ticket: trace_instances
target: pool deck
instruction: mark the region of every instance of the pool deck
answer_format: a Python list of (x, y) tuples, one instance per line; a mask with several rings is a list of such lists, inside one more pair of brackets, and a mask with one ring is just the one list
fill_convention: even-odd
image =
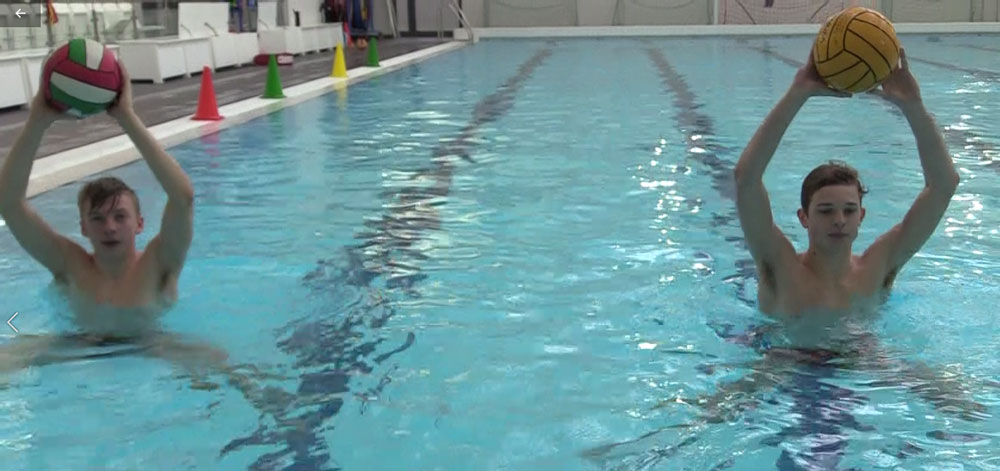
[[(260, 99), (266, 82), (267, 67), (252, 65), (216, 70), (212, 77), (217, 103), (226, 120), (215, 122), (193, 121), (189, 119), (196, 110), (202, 82), (201, 74), (169, 80), (162, 84), (146, 82), (133, 82), (134, 105), (138, 115), (149, 129), (166, 127), (169, 122), (180, 123), (188, 121), (205, 132), (204, 128), (214, 123), (221, 129), (233, 123), (224, 123), (231, 115), (246, 114), (249, 108), (237, 109), (233, 107)], [(58, 121), (45, 133), (37, 155), (29, 197), (99, 170), (93, 164), (84, 169), (77, 168), (69, 178), (63, 170), (60, 177), (43, 185), (34, 185), (40, 167), (65, 167), (62, 161), (68, 161), (74, 150), (92, 152), (104, 144), (125, 139), (121, 129), (106, 113), (78, 121)], [(330, 79), (334, 56), (333, 50), (295, 56), (293, 65), (279, 67), (281, 84), (286, 95), (305, 99), (330, 90), (336, 79)], [(440, 49), (459, 43), (447, 38), (391, 38), (378, 41), (379, 62), (383, 66), (392, 65), (394, 57), (405, 59), (394, 65), (400, 66), (421, 58), (421, 51)], [(0, 166), (5, 158), (28, 117), (27, 107), (0, 109)], [(367, 51), (349, 47), (344, 53), (350, 79), (340, 81), (348, 83), (379, 70), (365, 66), (367, 62)], [(167, 147), (196, 136), (189, 132), (186, 136), (161, 141)], [(310, 88), (308, 96), (289, 92), (299, 85)], [(317, 89), (314, 83), (323, 78), (329, 79), (326, 90)], [(276, 106), (269, 106), (265, 111), (258, 110), (257, 115), (276, 110)], [(135, 159), (131, 158), (119, 159), (121, 165)], [(104, 168), (115, 164), (103, 164)]]

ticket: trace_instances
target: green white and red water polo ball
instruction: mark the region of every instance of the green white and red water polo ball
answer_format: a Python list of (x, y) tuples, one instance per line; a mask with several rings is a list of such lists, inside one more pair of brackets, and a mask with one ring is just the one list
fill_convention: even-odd
[(55, 50), (45, 62), (41, 83), (47, 100), (50, 105), (59, 110), (80, 118), (103, 112), (113, 103), (120, 93), (123, 83), (119, 65), (112, 51), (99, 42), (83, 38), (75, 38)]

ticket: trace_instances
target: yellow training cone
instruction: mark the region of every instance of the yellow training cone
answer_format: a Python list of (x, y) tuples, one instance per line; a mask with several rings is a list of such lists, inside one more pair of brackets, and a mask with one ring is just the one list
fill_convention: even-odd
[(337, 78), (348, 78), (345, 60), (342, 47), (339, 43), (335, 50), (335, 58), (334, 62), (333, 69), (331, 76)]

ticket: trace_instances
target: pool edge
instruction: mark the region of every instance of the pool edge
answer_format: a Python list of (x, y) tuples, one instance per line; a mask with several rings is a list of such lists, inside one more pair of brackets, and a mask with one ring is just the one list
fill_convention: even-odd
[[(283, 89), (285, 99), (252, 98), (221, 106), (218, 111), (225, 119), (218, 121), (196, 121), (191, 119), (194, 114), (149, 127), (151, 133), (163, 147), (168, 148), (242, 124), (248, 121), (360, 82), (386, 74), (433, 57), (465, 47), (468, 43), (464, 41), (453, 41), (380, 61), (380, 67), (359, 67), (348, 70), (348, 78), (323, 77)], [(139, 152), (126, 134), (120, 135), (57, 153), (35, 161), (29, 181), (26, 198), (31, 198), (62, 186), (76, 182), (98, 173), (126, 165), (142, 158)]]

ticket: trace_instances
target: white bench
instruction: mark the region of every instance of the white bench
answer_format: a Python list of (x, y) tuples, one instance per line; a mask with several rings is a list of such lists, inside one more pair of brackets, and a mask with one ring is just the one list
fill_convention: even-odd
[(122, 60), (135, 80), (151, 80), (158, 84), (169, 78), (200, 73), (206, 65), (213, 70), (220, 68), (250, 63), (259, 50), (257, 35), (253, 33), (229, 33), (229, 3), (180, 2), (178, 8), (178, 35), (174, 37), (119, 41)]
[(155, 83), (163, 83), (165, 79), (181, 76), (189, 76), (193, 73), (201, 72), (204, 66), (213, 67), (211, 43), (209, 38), (187, 38), (167, 37), (136, 40), (127, 40), (119, 41), (119, 56), (133, 80), (151, 80)]
[(0, 108), (5, 108), (23, 105), (29, 102), (28, 86), (24, 71), (23, 58), (19, 53), (23, 54), (23, 51), (16, 51), (13, 53), (6, 53), (0, 54), (0, 83), (5, 84), (0, 89)]
[(205, 37), (210, 39), (212, 54), (212, 62), (209, 66), (214, 69), (245, 64), (252, 61), (258, 50), (258, 41), (256, 33), (233, 33), (229, 31), (229, 3), (223, 3), (181, 2), (179, 6), (178, 14), (179, 36), (183, 38), (193, 38)]
[[(267, 54), (290, 53), (296, 55), (329, 49), (333, 49), (337, 44), (343, 44), (342, 23), (326, 23), (297, 26), (277, 26), (277, 4), (273, 2), (258, 2), (258, 35), (261, 53)], [(288, 14), (290, 16), (290, 5)]]
[(309, 52), (315, 52), (334, 48), (337, 45), (343, 43), (342, 23), (327, 23), (323, 24), (297, 27), (281, 27), (274, 29), (259, 31), (260, 52), (266, 54), (289, 53), (297, 55)]

